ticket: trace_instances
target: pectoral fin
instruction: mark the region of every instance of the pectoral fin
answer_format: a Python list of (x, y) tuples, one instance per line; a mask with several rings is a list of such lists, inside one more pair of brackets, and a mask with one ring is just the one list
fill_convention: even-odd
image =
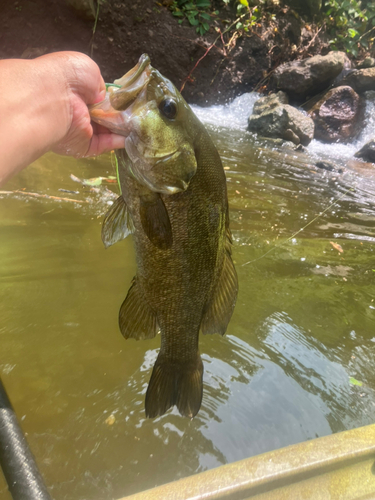
[(236, 271), (231, 256), (229, 234), (227, 235), (226, 250), (223, 267), (221, 275), (213, 291), (211, 298), (207, 304), (205, 313), (201, 325), (202, 334), (210, 334), (217, 333), (224, 335), (233, 312), (236, 301), (238, 290), (238, 283)]
[(119, 324), (122, 335), (127, 339), (129, 338), (133, 338), (137, 340), (154, 338), (159, 329), (156, 315), (147, 303), (142, 290), (138, 282), (136, 277), (135, 277), (124, 301), (120, 309), (119, 316)]
[(127, 206), (122, 196), (120, 196), (111, 207), (105, 217), (102, 226), (102, 233), (101, 231), (102, 240), (106, 248), (125, 238), (134, 231), (134, 227), (133, 222), (127, 208)]
[(140, 197), (140, 215), (142, 226), (149, 240), (158, 248), (165, 250), (171, 247), (173, 242), (172, 231), (171, 225), (168, 213), (162, 199), (158, 193), (152, 193)]

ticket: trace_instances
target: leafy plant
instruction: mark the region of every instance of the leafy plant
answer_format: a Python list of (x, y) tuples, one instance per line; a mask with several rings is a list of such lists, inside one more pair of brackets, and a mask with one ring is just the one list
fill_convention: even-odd
[(328, 30), (332, 37), (330, 43), (333, 49), (343, 49), (350, 54), (357, 58), (360, 50), (368, 50), (372, 48), (374, 39), (375, 29), (375, 3), (362, 0), (327, 0), (325, 13)]
[(174, 0), (170, 7), (173, 15), (180, 18), (178, 22), (182, 23), (186, 18), (191, 25), (196, 27), (196, 32), (202, 35), (208, 31), (210, 27), (209, 23), (213, 17), (217, 15), (219, 11), (211, 11), (211, 2), (208, 0)]

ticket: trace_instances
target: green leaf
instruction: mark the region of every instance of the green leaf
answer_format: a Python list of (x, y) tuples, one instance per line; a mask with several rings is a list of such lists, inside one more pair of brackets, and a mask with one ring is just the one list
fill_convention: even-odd
[(180, 11), (175, 11), (171, 13), (174, 14), (172, 15), (178, 17), (182, 17), (185, 15)]
[(360, 381), (359, 381), (353, 377), (351, 377), (349, 378), (349, 382), (352, 386), (353, 385), (361, 387), (363, 386), (363, 383)]
[(248, 7), (249, 7), (248, 1), (246, 0), (239, 0), (239, 1), (243, 6)]
[(236, 28), (237, 30), (243, 28), (243, 24), (240, 22), (239, 21), (236, 25)]
[(201, 13), (200, 16), (202, 18), (207, 20), (211, 20), (211, 16), (209, 14), (205, 13)]
[(199, 20), (192, 16), (190, 16), (188, 17), (189, 23), (193, 26), (197, 26), (199, 24)]
[(358, 31), (354, 30), (356, 29), (350, 28), (349, 27), (348, 32), (350, 37), (353, 38), (357, 36), (358, 35), (359, 35)]
[(103, 178), (101, 177), (95, 177), (97, 178), (83, 179), (82, 182), (84, 185), (93, 187), (96, 186), (100, 186), (102, 183)]
[(207, 23), (202, 23), (202, 26), (206, 32), (207, 31), (209, 30), (209, 24)]
[(197, 0), (196, 2), (196, 6), (200, 8), (204, 8), (211, 7), (211, 3), (209, 1), (205, 0)]

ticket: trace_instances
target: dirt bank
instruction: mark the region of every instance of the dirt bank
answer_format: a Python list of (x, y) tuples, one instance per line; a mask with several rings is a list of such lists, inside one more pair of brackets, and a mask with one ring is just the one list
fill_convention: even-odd
[[(304, 28), (304, 24), (286, 9), (278, 9), (276, 19), (269, 24), (255, 26), (253, 32), (233, 40), (231, 44), (225, 48), (214, 24), (207, 36), (197, 38), (195, 28), (187, 25), (179, 25), (168, 8), (153, 0), (132, 1), (128, 0), (107, 0), (101, 7), (95, 34), (93, 36), (93, 21), (80, 18), (63, 0), (19, 0), (7, 2), (0, 0), (0, 58), (17, 57), (34, 57), (41, 54), (61, 50), (75, 50), (90, 54), (99, 65), (106, 81), (112, 81), (123, 74), (135, 64), (142, 53), (146, 52), (150, 55), (152, 64), (175, 83), (178, 88), (185, 84), (183, 94), (190, 103), (211, 104), (226, 101), (261, 84), (265, 76), (277, 65), (306, 51), (306, 55), (312, 55), (323, 49), (318, 38), (311, 44), (312, 34)], [(218, 20), (215, 26), (224, 31), (227, 25)], [(206, 52), (209, 48), (208, 53), (199, 63), (195, 70), (191, 73), (197, 62)], [(227, 11), (224, 16), (234, 19), (233, 13)], [(225, 34), (225, 43), (230, 38)]]

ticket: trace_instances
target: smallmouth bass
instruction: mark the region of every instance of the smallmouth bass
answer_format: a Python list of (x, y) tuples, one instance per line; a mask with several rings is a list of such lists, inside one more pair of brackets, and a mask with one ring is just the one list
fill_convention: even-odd
[(146, 394), (145, 405), (146, 416), (152, 418), (163, 414), (175, 404), (182, 416), (194, 417), (200, 409), (203, 391), (203, 366), (199, 351), (199, 332), (224, 334), (233, 312), (238, 290), (237, 276), (231, 257), (231, 241), (225, 173), (218, 153), (208, 133), (172, 83), (151, 66), (149, 58), (145, 53), (134, 68), (114, 83), (120, 87), (110, 91), (104, 101), (92, 106), (90, 110), (92, 120), (125, 137), (125, 148), (116, 152), (122, 194), (108, 212), (103, 222), (102, 237), (105, 246), (109, 246), (133, 233), (138, 270), (119, 312), (120, 330), (125, 338), (149, 339), (161, 332), (161, 348), (154, 366)]

